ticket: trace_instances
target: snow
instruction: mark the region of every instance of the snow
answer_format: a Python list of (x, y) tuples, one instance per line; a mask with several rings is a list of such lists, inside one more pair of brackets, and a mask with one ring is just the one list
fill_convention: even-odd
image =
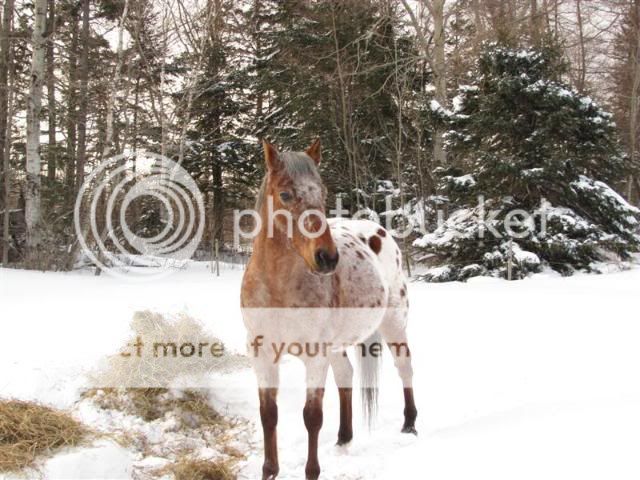
[(517, 243), (513, 243), (513, 257), (516, 263), (522, 265), (539, 265), (541, 262), (540, 258), (534, 253), (529, 251), (523, 250)]
[(593, 180), (583, 175), (581, 175), (578, 180), (571, 183), (571, 185), (574, 189), (588, 191), (592, 191), (608, 198), (612, 203), (621, 205), (619, 206), (628, 211), (636, 214), (640, 214), (640, 209), (628, 203), (624, 198), (605, 183), (600, 181)]
[[(468, 283), (409, 284), (411, 307), (409, 334), (414, 359), (415, 387), (419, 412), (416, 437), (399, 433), (402, 422), (402, 387), (389, 358), (384, 358), (378, 421), (369, 432), (362, 424), (359, 403), (354, 394), (355, 440), (346, 447), (336, 447), (338, 404), (335, 386), (328, 384), (320, 443), (321, 478), (346, 480), (408, 478), (453, 479), (638, 479), (640, 475), (637, 453), (640, 448), (640, 383), (638, 379), (640, 325), (635, 313), (640, 282), (640, 267), (629, 271), (599, 275), (577, 275), (567, 278), (545, 273), (517, 282), (486, 278), (471, 279)], [(132, 419), (107, 418), (78, 398), (84, 372), (120, 346), (130, 333), (129, 324), (134, 311), (150, 310), (169, 315), (184, 312), (202, 321), (231, 350), (242, 351), (245, 334), (238, 306), (241, 271), (224, 268), (219, 278), (209, 272), (209, 264), (193, 262), (171, 276), (141, 285), (106, 276), (95, 277), (89, 272), (47, 273), (0, 269), (0, 298), (3, 332), (0, 354), (0, 383), (3, 397), (37, 400), (67, 410), (93, 426), (114, 420), (130, 427)], [(164, 465), (158, 453), (142, 459), (139, 453), (103, 440), (90, 446), (61, 452), (43, 464), (44, 478), (131, 478), (137, 467)], [(212, 403), (224, 414), (242, 416), (255, 424), (248, 440), (238, 436), (238, 448), (249, 451), (249, 459), (241, 465), (240, 479), (256, 479), (261, 466), (261, 437), (253, 372), (246, 368), (230, 373), (218, 372), (209, 379)], [(282, 365), (279, 420), (280, 480), (299, 479), (304, 470), (306, 435), (301, 413), (304, 402), (304, 371), (293, 358)], [(148, 425), (150, 439), (171, 441)], [(195, 452), (206, 455), (201, 443), (194, 443)]]
[(456, 177), (447, 177), (451, 182), (460, 187), (473, 187), (476, 183), (474, 176), (470, 174), (460, 176)]
[(113, 442), (101, 441), (92, 447), (63, 452), (48, 461), (43, 472), (43, 477), (50, 480), (85, 480), (131, 478), (133, 470), (133, 456), (131, 452)]
[(441, 105), (437, 100), (433, 99), (431, 99), (429, 103), (430, 108), (433, 113), (436, 114), (447, 117), (447, 116), (451, 116), (453, 113)]

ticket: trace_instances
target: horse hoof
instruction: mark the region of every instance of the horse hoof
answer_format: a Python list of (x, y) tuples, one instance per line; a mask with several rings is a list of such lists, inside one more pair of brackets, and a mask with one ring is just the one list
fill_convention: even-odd
[(416, 426), (404, 426), (401, 431), (403, 433), (416, 435), (416, 437), (418, 433), (415, 427)]
[(339, 435), (338, 438), (336, 445), (339, 446), (343, 446), (348, 444), (352, 441), (353, 435)]
[(277, 477), (280, 469), (271, 465), (266, 465), (263, 467), (263, 471), (262, 480), (276, 480)]
[(312, 462), (311, 464), (307, 464), (305, 468), (305, 479), (308, 480), (317, 480), (320, 476), (320, 468), (319, 464), (316, 463), (318, 462)]

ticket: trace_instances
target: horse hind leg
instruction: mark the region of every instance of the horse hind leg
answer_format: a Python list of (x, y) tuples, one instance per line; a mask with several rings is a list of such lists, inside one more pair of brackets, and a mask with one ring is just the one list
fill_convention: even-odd
[(415, 403), (412, 380), (413, 374), (411, 354), (406, 333), (404, 318), (406, 314), (402, 309), (391, 309), (388, 313), (380, 327), (379, 331), (388, 347), (394, 360), (395, 365), (403, 384), (404, 404), (404, 423), (402, 429), (402, 433), (408, 433), (417, 434), (415, 426), (417, 415), (417, 409)]
[(340, 404), (340, 423), (339, 427), (337, 445), (341, 446), (349, 443), (353, 438), (352, 415), (352, 394), (353, 368), (349, 359), (346, 353), (336, 353), (331, 355), (330, 361), (335, 381), (338, 388)]

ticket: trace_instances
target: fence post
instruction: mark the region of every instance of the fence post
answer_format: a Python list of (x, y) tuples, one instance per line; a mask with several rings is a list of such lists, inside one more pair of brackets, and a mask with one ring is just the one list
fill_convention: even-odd
[(513, 260), (513, 241), (511, 237), (509, 240), (508, 247), (509, 251), (508, 253), (507, 274), (507, 278), (510, 282), (512, 280)]
[(216, 272), (216, 276), (220, 277), (220, 273), (219, 254), (219, 242), (217, 238), (215, 241), (215, 254)]
[(216, 245), (215, 241), (212, 241), (211, 244), (211, 272), (212, 274), (215, 269), (216, 255)]

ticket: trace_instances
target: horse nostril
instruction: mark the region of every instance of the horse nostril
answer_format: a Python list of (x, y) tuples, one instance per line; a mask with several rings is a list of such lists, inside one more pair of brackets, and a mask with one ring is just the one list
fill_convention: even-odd
[(331, 255), (328, 250), (324, 249), (320, 249), (316, 251), (315, 257), (318, 268), (320, 271), (327, 272), (334, 270), (339, 260), (339, 256), (337, 252), (335, 254)]
[(324, 249), (320, 249), (316, 251), (315, 257), (317, 265), (322, 269), (326, 267), (327, 265), (328, 256), (328, 252)]

